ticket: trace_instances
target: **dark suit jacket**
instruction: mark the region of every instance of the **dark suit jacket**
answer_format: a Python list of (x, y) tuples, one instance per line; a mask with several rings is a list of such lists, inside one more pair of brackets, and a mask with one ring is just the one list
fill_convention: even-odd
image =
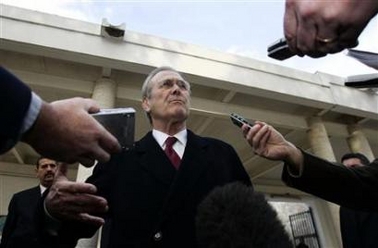
[(8, 213), (4, 227), (1, 241), (0, 248), (19, 248), (32, 247), (39, 248), (37, 236), (35, 227), (37, 219), (36, 218), (36, 213), (39, 201), (41, 197), (40, 188), (39, 186), (33, 188), (25, 190), (15, 194), (12, 198), (8, 208)]
[[(97, 165), (92, 176), (87, 180), (98, 188), (99, 194), (105, 197), (109, 204), (109, 213), (105, 237), (108, 248), (122, 247), (145, 248), (153, 247), (176, 248), (197, 248), (195, 233), (195, 218), (198, 204), (214, 187), (235, 181), (241, 181), (250, 186), (251, 184), (249, 177), (235, 151), (230, 145), (216, 139), (199, 137), (188, 130), (188, 138), (180, 169), (176, 172), (169, 160), (150, 132), (136, 144), (134, 148), (119, 155), (113, 157), (109, 163)], [(90, 235), (87, 228), (77, 225), (70, 225), (62, 228), (60, 234), (69, 237)]]
[(305, 152), (303, 152), (304, 158), (304, 166), (302, 176), (297, 178), (291, 176), (288, 172), (287, 164), (283, 169), (282, 180), (286, 182), (287, 185), (317, 196), (326, 200), (337, 204), (343, 206), (358, 210), (374, 211), (378, 211), (378, 160), (373, 161), (370, 165), (351, 169), (336, 163), (332, 163)]
[(366, 212), (358, 211), (350, 209), (344, 207), (340, 207), (340, 226), (343, 245), (343, 248), (374, 248), (378, 247), (378, 237), (377, 233), (378, 229), (378, 213)]
[(31, 91), (28, 86), (27, 86), (14, 76), (10, 73), (0, 66), (0, 113), (1, 117), (0, 126), (0, 154), (8, 150), (18, 141), (19, 137), (19, 133), (25, 116), (29, 107), (31, 99)]

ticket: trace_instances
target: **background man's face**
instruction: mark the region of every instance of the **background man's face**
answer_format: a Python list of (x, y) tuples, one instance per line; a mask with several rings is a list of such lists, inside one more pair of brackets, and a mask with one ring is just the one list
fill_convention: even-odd
[(360, 160), (361, 159), (355, 158), (348, 158), (350, 159), (345, 159), (342, 163), (347, 167), (351, 168), (352, 167), (359, 167), (363, 166), (363, 165)]
[(150, 85), (151, 89), (151, 93), (149, 98), (143, 100), (143, 106), (145, 110), (150, 112), (151, 117), (155, 120), (180, 121), (185, 121), (189, 115), (190, 101), (190, 92), (189, 85), (178, 73), (171, 71), (162, 71), (155, 75), (152, 79)]
[(39, 179), (41, 184), (46, 187), (50, 187), (53, 181), (55, 173), (57, 169), (57, 163), (56, 161), (45, 158), (44, 158), (39, 161), (39, 165), (37, 169), (36, 167), (36, 174)]

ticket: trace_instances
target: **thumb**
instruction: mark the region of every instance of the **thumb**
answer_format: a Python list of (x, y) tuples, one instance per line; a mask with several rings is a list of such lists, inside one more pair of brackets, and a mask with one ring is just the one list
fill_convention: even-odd
[(91, 99), (80, 99), (82, 100), (83, 108), (90, 114), (96, 113), (100, 111), (100, 107), (98, 103), (95, 101)]
[(63, 162), (61, 162), (58, 167), (57, 172), (56, 170), (54, 180), (55, 182), (64, 180), (64, 181), (68, 180), (67, 178), (68, 164)]

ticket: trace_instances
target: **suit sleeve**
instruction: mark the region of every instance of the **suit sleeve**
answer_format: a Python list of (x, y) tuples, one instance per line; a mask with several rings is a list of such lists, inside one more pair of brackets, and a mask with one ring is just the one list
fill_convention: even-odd
[(23, 122), (29, 108), (32, 94), (30, 88), (9, 72), (0, 66), (0, 113), (1, 117), (0, 128), (0, 154), (5, 152), (11, 148), (20, 138), (20, 133)]
[(304, 165), (301, 177), (294, 177), (288, 173), (288, 165), (285, 164), (282, 175), (282, 179), (287, 185), (298, 189), (343, 206), (359, 210), (378, 211), (378, 159), (367, 166), (350, 169), (340, 164), (332, 163), (305, 152), (303, 152), (304, 158)]
[(15, 210), (17, 206), (16, 200), (17, 199), (13, 196), (8, 207), (8, 213), (5, 224), (4, 225), (2, 235), (0, 246), (0, 248), (6, 248), (11, 234), (12, 234), (15, 229), (16, 224), (17, 220), (16, 212)]

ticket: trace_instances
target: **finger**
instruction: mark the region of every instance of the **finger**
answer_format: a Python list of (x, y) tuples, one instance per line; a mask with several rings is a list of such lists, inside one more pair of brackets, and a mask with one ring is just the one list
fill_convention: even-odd
[(246, 136), (245, 136), (249, 144), (253, 147), (254, 147), (253, 145), (253, 141), (254, 137), (259, 130), (260, 130), (261, 126), (262, 125), (256, 124), (251, 128), (248, 128), (248, 125), (246, 128)]
[(68, 164), (63, 162), (60, 162), (58, 166), (58, 170), (57, 171), (61, 174), (65, 176), (67, 175), (68, 169)]
[(266, 147), (267, 144), (270, 136), (271, 132), (270, 126), (266, 126), (268, 127), (268, 129), (266, 133), (265, 132), (261, 139), (260, 144), (260, 148)]
[(250, 130), (250, 127), (248, 125), (244, 124), (243, 124), (241, 128), (243, 133), (243, 136), (246, 137), (246, 136)]
[(96, 158), (100, 161), (105, 162), (109, 160), (110, 158), (109, 154), (106, 153), (116, 153), (121, 151), (121, 146), (116, 138), (109, 132), (104, 128), (104, 130), (101, 134), (99, 140), (99, 144), (104, 151), (104, 152), (99, 153), (101, 152), (99, 150), (97, 155), (102, 157), (100, 157)]
[(105, 220), (103, 218), (96, 216), (85, 213), (82, 213), (78, 215), (77, 220), (83, 223), (89, 224), (94, 226), (98, 227), (102, 226), (105, 222)]
[(287, 42), (290, 48), (293, 52), (298, 53), (297, 44), (297, 35), (298, 23), (296, 11), (295, 6), (295, 1), (289, 0), (287, 0), (286, 3), (285, 7), (284, 22), (284, 34)]
[(116, 137), (113, 136), (106, 128), (93, 118), (92, 118), (96, 127), (99, 131), (98, 138), (99, 145), (101, 148), (101, 150), (97, 149), (99, 148), (94, 148), (93, 154), (95, 159), (100, 160), (98, 161), (104, 162), (108, 161), (110, 159), (110, 155), (107, 153), (116, 153), (121, 151), (121, 147)]
[(81, 104), (87, 112), (91, 114), (96, 113), (100, 111), (100, 107), (98, 103), (95, 101), (91, 99), (81, 99)]
[(357, 40), (347, 40), (345, 41), (341, 41), (339, 42), (340, 46), (342, 46), (344, 48), (353, 48), (358, 46), (359, 45), (359, 41)]
[(344, 45), (340, 45), (340, 44), (338, 41), (335, 45), (329, 48), (328, 53), (331, 54), (337, 53), (343, 50), (344, 50), (345, 46)]
[(260, 143), (262, 138), (267, 131), (267, 125), (263, 125), (259, 130), (254, 136), (252, 142), (253, 142), (253, 146), (256, 150), (257, 149), (260, 147)]
[[(78, 194), (83, 193), (90, 194), (94, 194), (97, 192), (97, 188), (92, 184), (88, 183), (76, 182), (64, 181), (66, 182), (58, 183), (57, 182), (56, 187), (63, 193)], [(74, 197), (78, 197), (79, 195), (78, 196), (74, 196)]]
[(99, 214), (103, 214), (107, 212), (108, 210), (108, 204), (105, 198), (96, 195), (90, 194), (80, 194), (76, 196), (74, 201), (72, 205), (71, 204), (72, 210), (73, 211), (79, 213), (85, 212), (88, 213), (95, 214), (93, 213)]
[(298, 23), (297, 38), (296, 36), (297, 42), (297, 48), (302, 54), (306, 54), (307, 56), (312, 50), (313, 52), (316, 48), (315, 39), (317, 31), (316, 25), (313, 19), (311, 18), (298, 18)]
[(96, 159), (92, 159), (87, 156), (83, 156), (85, 157), (80, 157), (77, 159), (79, 163), (86, 167), (90, 167), (94, 166), (96, 161), (94, 160)]
[[(321, 19), (317, 21), (318, 25), (318, 28), (317, 33), (314, 39), (316, 46), (316, 50), (319, 52), (316, 57), (319, 57), (324, 56), (329, 53), (335, 53), (340, 51), (344, 49), (339, 47), (339, 35), (337, 29), (338, 31), (338, 24), (334, 22), (327, 20)], [(311, 56), (314, 57), (316, 56)]]
[(106, 151), (102, 148), (106, 145), (99, 146), (101, 145), (93, 146), (91, 150), (90, 154), (85, 154), (79, 158), (78, 159), (78, 160), (83, 166), (88, 167), (92, 167), (97, 162), (94, 160), (98, 160), (98, 161), (103, 163), (109, 161), (111, 157), (111, 153), (115, 153), (120, 151), (120, 146), (118, 142), (117, 140), (116, 143), (111, 144), (107, 144), (107, 146), (109, 146), (113, 145), (113, 147), (107, 147), (107, 151)]
[[(323, 52), (316, 50), (315, 51), (311, 51), (307, 52), (307, 54), (306, 55), (313, 58), (318, 58), (326, 56), (329, 53), (327, 52)], [(329, 49), (326, 50), (329, 51)]]
[(54, 180), (54, 182), (61, 181), (66, 181), (68, 180), (66, 175), (67, 175), (68, 168), (68, 164), (66, 163), (61, 162), (58, 166), (58, 168), (55, 173)]
[(358, 41), (358, 36), (355, 36), (347, 34), (343, 34), (339, 36), (341, 37), (340, 38), (339, 45), (342, 49), (349, 48), (354, 48), (354, 47), (358, 46), (359, 42)]
[(348, 41), (355, 44), (357, 43), (358, 38), (364, 29), (367, 23), (355, 23), (355, 24), (351, 26), (347, 26), (341, 27), (339, 28), (340, 40), (343, 41)]

